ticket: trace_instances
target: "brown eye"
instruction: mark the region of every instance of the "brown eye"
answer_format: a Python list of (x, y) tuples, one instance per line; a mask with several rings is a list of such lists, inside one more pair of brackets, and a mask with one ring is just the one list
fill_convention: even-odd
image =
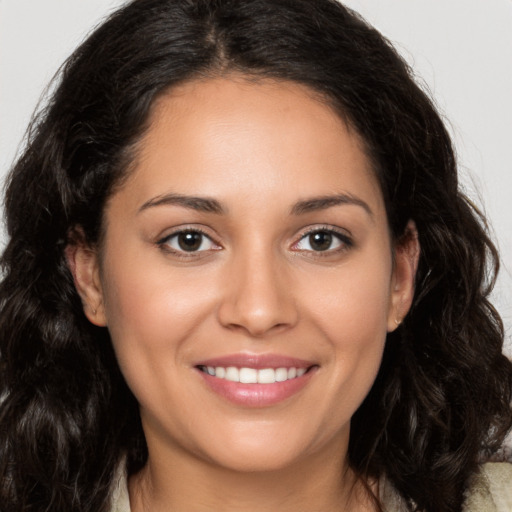
[(310, 247), (315, 251), (324, 251), (330, 249), (333, 241), (333, 237), (331, 233), (323, 231), (319, 231), (321, 232), (316, 232), (308, 235)]
[(158, 242), (162, 247), (166, 247), (171, 250), (177, 253), (188, 253), (201, 252), (220, 248), (212, 241), (210, 237), (198, 230), (185, 230), (183, 231), (177, 232), (164, 238)]
[(190, 231), (188, 232), (183, 232), (177, 235), (177, 241), (180, 248), (185, 251), (197, 251), (201, 246), (204, 235), (202, 233), (194, 231)]
[(325, 229), (317, 229), (303, 235), (301, 239), (294, 245), (293, 249), (306, 252), (325, 252), (330, 251), (334, 252), (340, 250), (351, 247), (353, 245), (351, 239), (347, 236), (337, 232), (337, 231)]

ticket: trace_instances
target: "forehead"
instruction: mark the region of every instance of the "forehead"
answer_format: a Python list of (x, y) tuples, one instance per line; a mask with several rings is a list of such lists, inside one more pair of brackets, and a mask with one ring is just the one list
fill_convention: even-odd
[(257, 197), (283, 202), (305, 196), (347, 192), (362, 194), (380, 208), (382, 201), (379, 185), (362, 140), (352, 127), (317, 93), (302, 85), (290, 82), (264, 80), (252, 81), (237, 77), (191, 81), (174, 88), (158, 99), (153, 106), (147, 130), (139, 143), (133, 172), (128, 181), (139, 202), (166, 192), (214, 196), (221, 200), (244, 197), (250, 204)]

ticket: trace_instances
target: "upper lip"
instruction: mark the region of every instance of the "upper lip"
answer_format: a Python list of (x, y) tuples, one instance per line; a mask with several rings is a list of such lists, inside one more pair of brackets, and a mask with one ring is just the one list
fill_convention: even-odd
[(244, 367), (257, 369), (290, 367), (303, 368), (308, 368), (315, 365), (314, 361), (309, 361), (293, 357), (277, 354), (261, 354), (237, 353), (208, 359), (200, 361), (193, 366), (230, 367)]

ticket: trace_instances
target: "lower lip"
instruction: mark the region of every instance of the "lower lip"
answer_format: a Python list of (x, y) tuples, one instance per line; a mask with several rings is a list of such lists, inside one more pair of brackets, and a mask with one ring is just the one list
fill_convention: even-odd
[(248, 384), (230, 381), (225, 379), (214, 377), (198, 369), (197, 370), (211, 390), (231, 402), (237, 405), (249, 407), (266, 407), (278, 404), (295, 395), (301, 391), (311, 379), (317, 367), (313, 367), (306, 373), (300, 377), (281, 382), (277, 382), (270, 384)]

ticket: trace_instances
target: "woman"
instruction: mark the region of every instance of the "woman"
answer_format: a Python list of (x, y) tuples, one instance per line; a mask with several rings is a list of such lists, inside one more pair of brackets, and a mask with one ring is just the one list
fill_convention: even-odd
[(511, 425), (512, 365), (501, 353), (503, 331), (500, 319), (488, 300), (498, 256), (483, 227), (483, 219), (458, 190), (455, 161), (448, 136), (430, 102), (411, 79), (407, 67), (381, 36), (345, 7), (331, 0), (134, 0), (99, 27), (67, 62), (53, 99), (32, 130), (29, 145), (10, 175), (6, 197), (6, 217), (10, 240), (3, 257), (1, 337), (3, 403), (1, 413), (1, 502), (5, 510), (99, 511), (300, 510), (414, 510), (431, 511), (504, 510), (510, 464), (481, 465), (481, 453), (497, 450)]

